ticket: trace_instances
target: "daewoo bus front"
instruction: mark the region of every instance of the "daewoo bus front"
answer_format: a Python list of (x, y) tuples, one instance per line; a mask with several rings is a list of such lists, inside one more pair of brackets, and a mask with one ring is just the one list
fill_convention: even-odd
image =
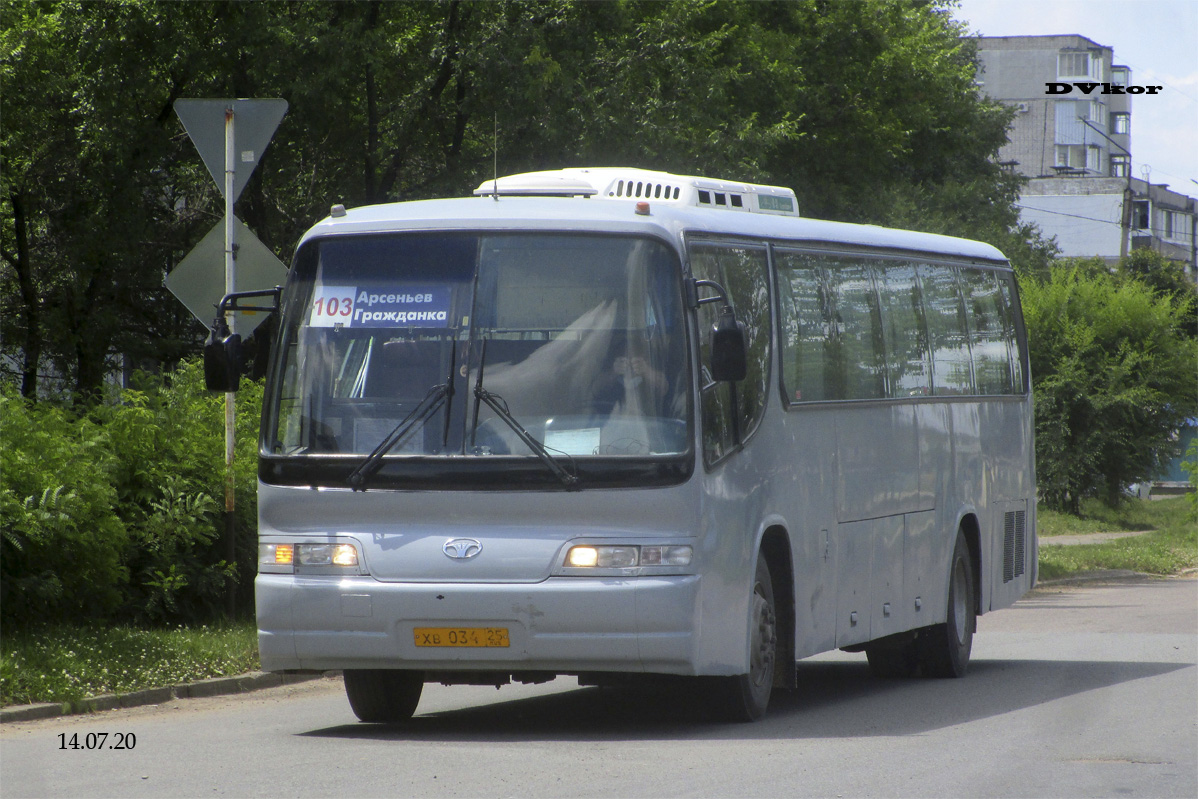
[(423, 680), (492, 683), (591, 672), (696, 673), (696, 505), (685, 483), (695, 467), (692, 393), (679, 256), (666, 242), (649, 236), (558, 232), (378, 231), (367, 234), (314, 236), (301, 245), (283, 300), (279, 341), (264, 416), (260, 503), (260, 572), (257, 587), (262, 663), (267, 670), (344, 668), (351, 704), (363, 720), (390, 720), (410, 714)]

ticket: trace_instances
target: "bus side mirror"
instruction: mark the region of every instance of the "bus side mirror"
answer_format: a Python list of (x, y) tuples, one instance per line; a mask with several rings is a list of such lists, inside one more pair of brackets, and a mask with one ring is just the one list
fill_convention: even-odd
[(204, 370), (206, 389), (215, 392), (234, 392), (238, 390), (243, 367), (242, 340), (240, 335), (230, 333), (222, 314), (214, 322), (210, 334), (204, 343)]
[(718, 317), (717, 323), (711, 334), (711, 372), (713, 380), (734, 382), (744, 380), (747, 375), (747, 346), (744, 325), (736, 320), (734, 312), (729, 306), (725, 306)]
[[(277, 286), (271, 289), (229, 293), (224, 296), (217, 307), (217, 314), (204, 345), (204, 366), (206, 389), (215, 392), (234, 392), (238, 390), (241, 376), (246, 371), (241, 336), (231, 332), (225, 317), (227, 312), (236, 310), (278, 312), (282, 288)], [(239, 304), (242, 299), (268, 297), (272, 299), (271, 306), (247, 306)]]

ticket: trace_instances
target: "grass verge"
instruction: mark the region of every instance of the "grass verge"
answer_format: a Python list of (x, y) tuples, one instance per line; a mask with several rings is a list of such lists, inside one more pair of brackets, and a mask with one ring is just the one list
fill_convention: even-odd
[[(1038, 512), (1040, 541), (1039, 576), (1041, 580), (1056, 579), (1095, 570), (1125, 570), (1162, 575), (1175, 574), (1185, 569), (1198, 567), (1198, 524), (1188, 497), (1174, 497), (1150, 501), (1131, 499), (1117, 508), (1108, 508), (1097, 502), (1085, 503), (1081, 517), (1044, 510)], [(1150, 530), (1144, 535), (1100, 543), (1053, 547), (1052, 538), (1057, 535)]]
[(88, 628), (65, 626), (5, 633), (0, 642), (0, 705), (42, 702), (69, 702), (110, 693), (122, 693), (195, 681), (212, 677), (235, 675), (259, 668), (256, 629), (252, 621), (230, 625), (144, 630), (126, 627)]

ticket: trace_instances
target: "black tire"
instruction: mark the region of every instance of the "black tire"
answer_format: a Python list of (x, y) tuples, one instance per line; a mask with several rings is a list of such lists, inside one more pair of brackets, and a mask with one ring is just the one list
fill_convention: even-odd
[(919, 659), (923, 675), (929, 677), (956, 678), (966, 675), (972, 647), (972, 640), (976, 627), (976, 591), (972, 558), (963, 531), (958, 532), (951, 562), (946, 622), (922, 630), (919, 640)]
[(423, 673), (418, 671), (377, 669), (352, 669), (343, 672), (346, 692), (351, 708), (360, 721), (368, 723), (400, 723), (411, 718), (419, 702), (424, 682)]
[(749, 639), (749, 653), (750, 672), (746, 674), (712, 679), (710, 697), (712, 707), (720, 721), (751, 722), (763, 717), (767, 709), (775, 680), (777, 651), (777, 614), (769, 569), (763, 557), (758, 558), (751, 600), (752, 606)]
[(914, 677), (919, 670), (919, 660), (915, 639), (911, 639), (901, 644), (870, 645), (866, 647), (867, 660), (871, 671), (874, 676), (885, 679)]

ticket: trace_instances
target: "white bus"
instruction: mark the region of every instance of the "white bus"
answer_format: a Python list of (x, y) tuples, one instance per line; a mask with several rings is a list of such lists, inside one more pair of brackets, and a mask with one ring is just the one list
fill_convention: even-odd
[[(796, 687), (796, 660), (834, 648), (865, 653), (875, 674), (961, 677), (968, 667), (976, 615), (1009, 605), (1035, 584), (1036, 564), (1033, 426), (1026, 345), (1015, 280), (1002, 254), (989, 245), (948, 237), (802, 218), (790, 189), (605, 167), (524, 174), (489, 180), (470, 197), (335, 210), (302, 238), (284, 291), (264, 406), (260, 458), (257, 612), (262, 668), (271, 671), (343, 669), (349, 704), (362, 722), (397, 722), (412, 716), (425, 683), (498, 685), (572, 675), (585, 685), (655, 674), (688, 678), (722, 718), (751, 721), (763, 715), (774, 687)], [(235, 346), (209, 346), (215, 388)]]

